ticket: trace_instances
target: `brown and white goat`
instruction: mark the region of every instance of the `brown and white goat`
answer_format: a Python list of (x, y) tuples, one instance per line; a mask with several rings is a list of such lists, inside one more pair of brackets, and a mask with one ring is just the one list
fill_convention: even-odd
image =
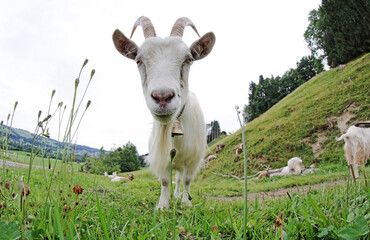
[[(194, 24), (187, 17), (179, 18), (175, 23), (169, 37), (163, 39), (156, 36), (155, 30), (150, 20), (146, 17), (140, 17), (134, 25), (131, 36), (139, 24), (143, 28), (145, 39), (140, 48), (117, 29), (113, 34), (113, 41), (116, 48), (121, 54), (128, 58), (136, 61), (141, 78), (142, 87), (146, 103), (153, 117), (153, 127), (149, 141), (149, 155), (146, 159), (153, 173), (158, 177), (161, 184), (161, 194), (157, 208), (168, 207), (170, 196), (169, 186), (170, 182), (170, 149), (176, 149), (176, 155), (173, 161), (173, 169), (177, 170), (176, 179), (175, 197), (180, 197), (180, 184), (183, 180), (184, 191), (182, 195), (182, 201), (187, 207), (191, 205), (189, 198), (190, 184), (199, 169), (206, 150), (206, 131), (204, 117), (195, 95), (189, 91), (188, 79), (190, 67), (194, 61), (204, 58), (211, 52), (215, 42), (215, 36), (211, 31), (194, 42), (189, 48), (182, 39), (185, 26), (191, 26), (199, 36)], [(179, 120), (184, 135), (171, 138), (171, 131), (175, 119)]]

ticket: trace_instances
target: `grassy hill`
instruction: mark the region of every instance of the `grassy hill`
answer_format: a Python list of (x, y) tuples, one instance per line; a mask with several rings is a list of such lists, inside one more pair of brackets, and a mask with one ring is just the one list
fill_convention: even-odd
[[(343, 142), (336, 142), (335, 137), (339, 136), (352, 124), (358, 121), (369, 120), (370, 116), (370, 54), (366, 54), (360, 58), (342, 66), (321, 73), (302, 85), (289, 95), (283, 99), (262, 115), (247, 124), (245, 128), (249, 166), (252, 172), (264, 169), (268, 165), (273, 168), (285, 166), (288, 159), (296, 156), (301, 158), (306, 167), (315, 162), (321, 164), (339, 162), (345, 163), (343, 148)], [(235, 154), (236, 147), (241, 141), (241, 130), (214, 143), (209, 147), (209, 154), (215, 154), (217, 144), (226, 145), (218, 154), (216, 159), (211, 162), (211, 166), (205, 172), (211, 172), (217, 168), (238, 176), (243, 175), (243, 167), (242, 154), (237, 158)]]

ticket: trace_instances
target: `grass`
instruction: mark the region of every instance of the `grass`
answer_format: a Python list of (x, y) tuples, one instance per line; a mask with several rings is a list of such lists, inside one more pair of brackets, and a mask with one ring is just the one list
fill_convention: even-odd
[[(234, 146), (241, 141), (238, 133), (225, 137), (220, 140), (225, 146), (209, 168), (203, 169), (192, 185), (192, 207), (182, 207), (180, 201), (171, 198), (170, 208), (159, 211), (155, 210), (161, 188), (160, 184), (150, 172), (146, 169), (135, 172), (135, 181), (112, 183), (108, 177), (71, 171), (67, 167), (66, 163), (70, 156), (68, 150), (73, 138), (72, 122), (77, 124), (76, 116), (78, 111), (72, 107), (64, 138), (63, 160), (57, 170), (32, 169), (32, 175), (30, 169), (10, 167), (2, 171), (0, 206), (0, 238), (7, 239), (241, 239), (245, 237), (249, 239), (369, 239), (370, 208), (369, 167), (365, 168), (356, 184), (350, 180), (339, 143), (332, 144), (333, 139), (338, 133), (338, 128), (329, 134), (324, 155), (320, 156), (322, 163), (318, 172), (311, 175), (277, 177), (266, 179), (248, 179), (248, 192), (270, 191), (284, 187), (298, 186), (340, 179), (346, 180), (331, 188), (312, 189), (308, 192), (289, 193), (287, 197), (269, 199), (262, 201), (257, 198), (247, 201), (248, 206), (247, 235), (243, 237), (244, 205), (244, 198), (230, 199), (243, 196), (244, 182), (234, 178), (225, 178), (216, 173), (227, 173), (241, 176), (240, 162), (234, 162)], [(300, 88), (259, 118), (246, 126), (246, 132), (249, 168), (256, 171), (264, 164), (275, 166), (283, 165), (283, 159), (299, 154), (307, 163), (313, 156), (312, 149), (300, 143), (300, 137), (310, 137), (318, 131), (326, 130), (324, 117), (340, 113), (349, 101), (355, 101), (359, 107), (354, 121), (368, 114), (368, 102), (360, 97), (368, 83), (366, 80), (370, 55), (366, 55), (360, 59), (351, 63), (340, 74), (336, 68), (317, 77)], [(330, 79), (340, 75), (343, 80), (348, 74), (353, 79), (338, 90)], [(313, 107), (307, 104), (316, 97), (326, 104)], [(338, 103), (331, 99), (333, 94), (348, 97)], [(31, 156), (30, 165), (37, 164), (36, 154)], [(341, 158), (334, 161), (325, 160), (333, 156)], [(281, 225), (275, 224), (280, 214)], [(28, 183), (22, 182), (22, 176), (26, 176)], [(80, 186), (84, 189), (79, 192), (73, 191)], [(316, 85), (323, 84), (321, 92)], [(211, 152), (218, 143), (211, 145)], [(288, 112), (287, 107), (296, 109)], [(275, 131), (276, 124), (281, 126)], [(326, 81), (319, 81), (323, 76)], [(327, 96), (321, 95), (326, 91)], [(309, 116), (306, 120), (300, 119)]]
[[(52, 190), (52, 194), (56, 197), (56, 201), (52, 203), (48, 202), (47, 194), (43, 185), (43, 170), (34, 169), (31, 185), (31, 193), (27, 199), (28, 209), (27, 215), (34, 221), (27, 223), (26, 234), (32, 235), (34, 239), (42, 238), (49, 235), (49, 239), (73, 238), (88, 239), (166, 239), (174, 237), (176, 239), (237, 239), (241, 237), (243, 217), (243, 200), (223, 201), (212, 197), (221, 195), (221, 191), (225, 191), (224, 196), (242, 196), (243, 183), (233, 179), (226, 179), (216, 176), (206, 182), (198, 177), (192, 186), (193, 207), (182, 208), (179, 203), (172, 199), (170, 204), (172, 208), (156, 212), (155, 207), (160, 194), (160, 184), (148, 170), (135, 171), (135, 180), (131, 182), (112, 183), (108, 177), (74, 172), (64, 179), (64, 184), (59, 188)], [(316, 239), (328, 232), (325, 239), (339, 239), (339, 232), (355, 227), (355, 221), (361, 221), (363, 216), (368, 224), (370, 216), (370, 206), (368, 202), (370, 191), (365, 185), (362, 177), (355, 186), (350, 180), (331, 188), (326, 188), (319, 190), (312, 190), (308, 193), (292, 193), (290, 198), (286, 197), (264, 201), (248, 201), (248, 239), (279, 239), (280, 234), (278, 229), (273, 226), (276, 218), (283, 210), (284, 214), (284, 224), (283, 229), (288, 239)], [(273, 189), (293, 181), (297, 184), (308, 181), (307, 176), (290, 177), (262, 180), (253, 180), (248, 182), (250, 189), (257, 191), (261, 189)], [(18, 222), (15, 213), (18, 209), (17, 202), (8, 202), (8, 205), (0, 210), (2, 215), (1, 220), (9, 223)], [(27, 173), (27, 169), (17, 168), (11, 168), (7, 176), (10, 182), (16, 182), (22, 175)], [(75, 206), (76, 196), (71, 189), (76, 185), (81, 185), (84, 190)], [(340, 168), (330, 174), (330, 169), (322, 170), (334, 177), (342, 172)], [(320, 176), (309, 176), (321, 182)], [(344, 178), (349, 178), (348, 171)], [(66, 236), (62, 235), (67, 228)], [(175, 213), (173, 206), (177, 205)], [(367, 175), (370, 169), (366, 169)], [(70, 217), (68, 228), (67, 223)]]
[[(24, 164), (29, 164), (30, 162), (31, 157), (29, 152), (19, 151), (15, 151), (9, 150), (8, 153), (9, 159), (13, 160), (12, 161)], [(49, 159), (50, 161), (51, 166), (55, 166), (57, 168), (61, 168), (63, 162), (59, 160), (60, 161), (54, 161), (56, 160), (51, 158), (51, 159), (40, 156), (35, 156), (33, 160), (33, 165), (38, 166), (44, 166), (48, 167), (49, 163)], [(81, 164), (76, 162), (69, 162), (70, 169), (71, 168), (76, 171), (80, 170), (81, 166)]]
[[(268, 166), (272, 168), (279, 168), (286, 165), (288, 159), (295, 157), (301, 157), (305, 166), (311, 165), (314, 161), (324, 163), (345, 163), (343, 147), (343, 142), (336, 142), (335, 138), (342, 134), (337, 125), (332, 129), (329, 128), (328, 119), (338, 117), (348, 110), (354, 115), (347, 124), (352, 124), (358, 121), (369, 120), (370, 110), (369, 90), (370, 86), (370, 54), (367, 54), (347, 64), (344, 69), (337, 68), (321, 73), (302, 85), (259, 117), (248, 123), (245, 128), (247, 144), (248, 166), (251, 173), (261, 170)], [(235, 158), (235, 146), (241, 142), (241, 132), (239, 131), (210, 145), (209, 153), (214, 153), (217, 144), (225, 144), (224, 148), (212, 163), (215, 168), (224, 169), (237, 176), (243, 176), (243, 162)], [(318, 133), (324, 133), (326, 140), (320, 144), (323, 152), (316, 157), (311, 146), (316, 143)], [(349, 104), (356, 108), (348, 108)], [(211, 167), (210, 172), (215, 171)]]

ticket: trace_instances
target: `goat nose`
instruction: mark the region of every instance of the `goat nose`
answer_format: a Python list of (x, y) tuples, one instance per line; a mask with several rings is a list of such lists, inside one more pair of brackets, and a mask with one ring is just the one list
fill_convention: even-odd
[(175, 96), (174, 92), (173, 92), (155, 93), (155, 92), (151, 94), (151, 96), (155, 101), (158, 104), (162, 107), (165, 107), (166, 105), (166, 104), (170, 103), (174, 96)]

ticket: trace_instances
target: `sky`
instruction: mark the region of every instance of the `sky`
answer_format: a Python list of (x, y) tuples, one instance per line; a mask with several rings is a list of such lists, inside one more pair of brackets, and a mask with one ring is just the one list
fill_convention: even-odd
[[(169, 36), (172, 26), (179, 17), (187, 17), (191, 19), (201, 36), (211, 31), (216, 35), (216, 43), (211, 53), (205, 58), (194, 63), (190, 71), (189, 82), (190, 90), (196, 94), (203, 110), (206, 123), (216, 120), (220, 123), (221, 130), (231, 133), (236, 131), (239, 127), (235, 110), (236, 105), (241, 107), (248, 103), (248, 91), (250, 81), (258, 82), (259, 75), (267, 77), (281, 75), (291, 68), (295, 68), (297, 63), (302, 57), (311, 54), (303, 37), (308, 24), (308, 15), (311, 10), (319, 8), (320, 0), (298, 0), (224, 1), (196, 0), (179, 1), (175, 0), (159, 1), (86, 0), (74, 1), (70, 0), (58, 1), (25, 0), (13, 1), (0, 0), (0, 120), (6, 121), (8, 113), (12, 113), (15, 101), (19, 102), (14, 116), (13, 127), (27, 130), (33, 132), (37, 123), (37, 115), (40, 109), (45, 117), (47, 113), (52, 90), (56, 90), (51, 109), (56, 109), (58, 103), (62, 101), (71, 110), (75, 80), (85, 59), (89, 60), (81, 75), (77, 100), (81, 98), (88, 82), (92, 68), (96, 71), (82, 104), (84, 110), (87, 101), (91, 99), (91, 105), (84, 116), (78, 129), (77, 144), (110, 150), (123, 145), (130, 141), (137, 147), (139, 154), (145, 154), (148, 150), (148, 141), (153, 119), (148, 110), (142, 92), (139, 73), (135, 62), (122, 56), (115, 48), (112, 41), (112, 34), (118, 27), (126, 36), (130, 35), (133, 25), (140, 16), (150, 17), (158, 36), (163, 38)], [(199, 38), (190, 27), (185, 29), (183, 40), (189, 46)], [(50, 130), (51, 138), (58, 139), (59, 120), (56, 114), (51, 121)], [(143, 32), (139, 27), (132, 39), (139, 47), (144, 40)]]

